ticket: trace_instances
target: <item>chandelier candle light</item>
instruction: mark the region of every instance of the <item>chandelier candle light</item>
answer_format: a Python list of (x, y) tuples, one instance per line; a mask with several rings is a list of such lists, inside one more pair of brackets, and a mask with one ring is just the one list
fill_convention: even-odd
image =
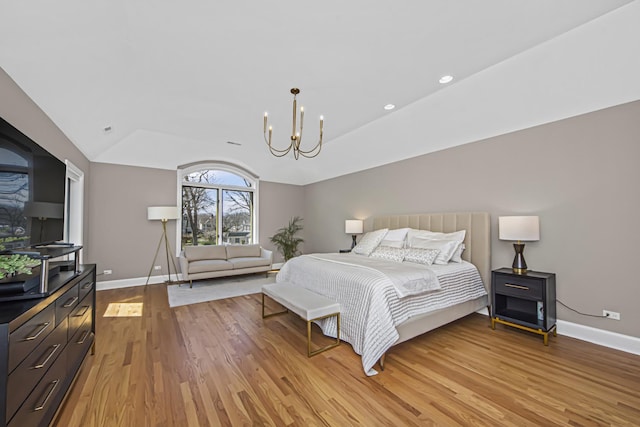
[[(294, 95), (293, 104), (293, 119), (291, 141), (288, 147), (284, 149), (277, 149), (272, 146), (272, 134), (273, 130), (272, 126), (268, 126), (268, 113), (264, 113), (264, 127), (263, 131), (265, 141), (269, 147), (271, 154), (277, 157), (282, 157), (286, 155), (292, 150), (296, 161), (301, 154), (303, 157), (312, 158), (317, 156), (321, 151), (323, 135), (323, 116), (320, 116), (320, 129), (319, 140), (312, 149), (305, 151), (300, 148), (303, 130), (304, 112), (304, 107), (300, 106), (300, 126), (298, 131), (296, 130), (297, 120), (297, 102), (296, 97), (301, 91), (297, 88), (293, 88), (289, 91)], [(267, 134), (267, 127), (268, 129), (268, 137)]]

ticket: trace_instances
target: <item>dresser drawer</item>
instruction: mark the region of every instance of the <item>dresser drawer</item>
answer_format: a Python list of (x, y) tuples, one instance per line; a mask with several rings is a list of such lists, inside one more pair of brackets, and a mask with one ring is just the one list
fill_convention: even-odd
[(82, 301), (88, 293), (95, 289), (95, 284), (92, 278), (93, 277), (88, 277), (84, 279), (83, 279), (79, 285), (79, 299)]
[(68, 369), (72, 376), (79, 367), (94, 339), (93, 328), (93, 322), (92, 313), (88, 312), (84, 317), (81, 327), (76, 332), (69, 341), (67, 347)]
[(10, 391), (7, 395), (7, 404), (6, 409), (7, 419), (11, 418), (20, 405), (63, 351), (67, 343), (67, 336), (68, 322), (65, 318), (25, 359), (9, 376), (7, 385), (7, 389)]
[(72, 337), (81, 326), (83, 322), (86, 315), (91, 316), (92, 312), (94, 292), (90, 292), (89, 294), (85, 294), (85, 296), (71, 313), (69, 317), (69, 337)]
[(10, 372), (38, 345), (53, 331), (55, 320), (55, 304), (51, 304), (34, 316), (10, 334), (9, 341), (9, 367), (8, 371)]
[(79, 296), (78, 285), (75, 285), (58, 298), (55, 303), (55, 310), (56, 322), (59, 323), (63, 319), (67, 317), (79, 303)]
[(518, 277), (502, 275), (497, 274), (493, 284), (495, 288), (494, 292), (497, 294), (508, 295), (526, 299), (539, 300), (543, 298), (543, 294), (544, 282), (535, 278), (529, 278), (525, 276), (518, 276)]
[(9, 427), (42, 426), (48, 425), (63, 397), (66, 390), (65, 382), (67, 378), (67, 356), (64, 350), (26, 399), (18, 411), (8, 424)]

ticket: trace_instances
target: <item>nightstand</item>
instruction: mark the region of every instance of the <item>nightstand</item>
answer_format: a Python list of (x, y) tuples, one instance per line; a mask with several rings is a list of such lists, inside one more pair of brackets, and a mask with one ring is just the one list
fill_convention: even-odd
[(555, 273), (529, 271), (523, 274), (514, 273), (511, 268), (502, 268), (492, 271), (492, 289), (491, 293), (492, 313), (491, 320), (492, 328), (495, 329), (495, 324), (500, 323), (538, 334), (543, 336), (544, 345), (548, 345), (548, 336), (551, 332), (557, 336), (556, 323), (556, 302)]

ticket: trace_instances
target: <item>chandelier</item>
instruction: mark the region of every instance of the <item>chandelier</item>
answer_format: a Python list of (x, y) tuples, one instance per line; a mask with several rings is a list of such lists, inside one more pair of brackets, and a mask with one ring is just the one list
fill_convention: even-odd
[[(268, 115), (265, 111), (264, 118), (264, 137), (265, 141), (269, 147), (271, 154), (277, 157), (283, 157), (293, 150), (296, 161), (301, 154), (303, 157), (310, 158), (316, 157), (321, 151), (323, 135), (323, 116), (320, 116), (320, 127), (319, 140), (313, 148), (305, 151), (300, 148), (303, 131), (304, 107), (300, 106), (300, 125), (299, 130), (296, 130), (297, 118), (297, 104), (296, 97), (301, 91), (297, 88), (293, 88), (289, 91), (293, 94), (293, 119), (291, 141), (288, 147), (284, 149), (277, 149), (272, 146), (272, 126), (268, 126)], [(268, 137), (267, 134), (267, 127), (268, 129)]]

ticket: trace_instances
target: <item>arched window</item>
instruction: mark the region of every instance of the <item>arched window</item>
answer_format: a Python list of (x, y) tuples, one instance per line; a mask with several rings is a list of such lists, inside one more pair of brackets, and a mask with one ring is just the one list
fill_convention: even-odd
[(224, 163), (199, 163), (178, 168), (178, 176), (182, 210), (182, 218), (178, 221), (180, 238), (180, 248), (190, 245), (249, 244), (257, 242), (258, 238), (257, 222), (258, 177), (239, 167)]

